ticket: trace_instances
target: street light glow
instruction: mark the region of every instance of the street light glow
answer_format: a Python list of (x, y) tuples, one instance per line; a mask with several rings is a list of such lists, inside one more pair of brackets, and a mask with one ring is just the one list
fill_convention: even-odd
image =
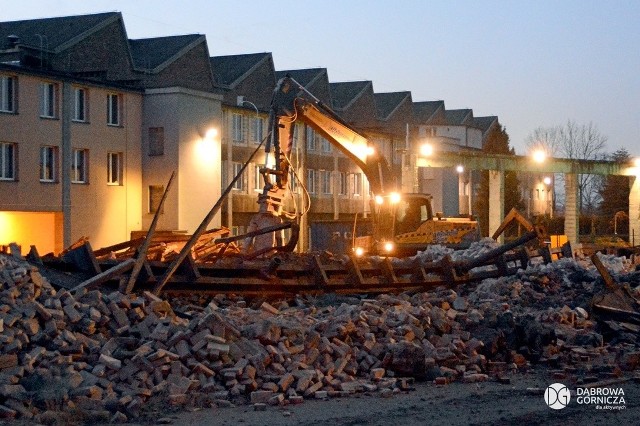
[(423, 156), (428, 157), (432, 155), (433, 155), (434, 150), (433, 145), (429, 144), (430, 143), (426, 143), (420, 146), (420, 154)]
[(543, 150), (540, 149), (533, 152), (532, 155), (533, 160), (537, 163), (543, 163), (546, 159), (546, 154), (544, 150)]

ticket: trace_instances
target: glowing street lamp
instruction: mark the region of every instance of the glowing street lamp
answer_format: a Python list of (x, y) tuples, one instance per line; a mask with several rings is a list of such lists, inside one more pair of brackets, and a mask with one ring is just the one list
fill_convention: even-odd
[(432, 156), (434, 152), (434, 148), (432, 144), (428, 143), (424, 143), (426, 144), (421, 145), (420, 150), (420, 154), (423, 156), (427, 157)]
[(540, 149), (538, 149), (532, 153), (532, 157), (535, 163), (541, 163), (545, 162), (547, 156), (544, 150)]

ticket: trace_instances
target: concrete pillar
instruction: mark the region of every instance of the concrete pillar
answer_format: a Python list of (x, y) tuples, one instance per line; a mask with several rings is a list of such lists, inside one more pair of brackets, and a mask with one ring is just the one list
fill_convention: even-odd
[(631, 176), (629, 179), (630, 183), (629, 206), (629, 242), (634, 245), (640, 245), (640, 177), (636, 176)]
[[(499, 227), (503, 221), (504, 209), (504, 195), (505, 183), (504, 172), (491, 170), (489, 172), (489, 235), (491, 236)], [(498, 243), (504, 243), (504, 236), (500, 235), (498, 239)]]
[(565, 233), (574, 250), (579, 249), (579, 205), (578, 182), (578, 176), (575, 174), (565, 174), (565, 221), (564, 225)]

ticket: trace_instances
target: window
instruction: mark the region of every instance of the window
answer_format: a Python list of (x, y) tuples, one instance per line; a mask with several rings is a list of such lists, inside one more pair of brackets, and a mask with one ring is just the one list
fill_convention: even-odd
[(306, 140), (307, 150), (310, 151), (315, 151), (316, 149), (316, 137), (315, 132), (313, 128), (307, 126), (306, 129)]
[(243, 131), (243, 116), (240, 114), (232, 114), (232, 140), (236, 143), (240, 143), (244, 142)]
[(321, 190), (323, 194), (331, 194), (332, 192), (331, 171), (328, 171), (324, 170), (320, 172), (321, 174)]
[(57, 85), (54, 83), (42, 83), (41, 117), (48, 118), (56, 118)]
[(107, 185), (122, 185), (122, 162), (123, 154), (120, 152), (109, 152), (107, 160), (108, 163), (107, 168)]
[(87, 121), (87, 90), (83, 88), (76, 87), (74, 90), (74, 121), (84, 122)]
[(361, 188), (362, 182), (361, 173), (354, 173), (353, 176), (353, 195), (360, 195), (362, 190)]
[(260, 192), (262, 191), (262, 187), (261, 180), (262, 182), (260, 170), (263, 166), (259, 165), (256, 165), (255, 168), (254, 190)]
[(12, 143), (0, 143), (0, 180), (16, 180), (16, 165), (17, 149), (16, 144)]
[(57, 147), (53, 146), (42, 146), (40, 152), (40, 182), (55, 182), (57, 179), (57, 172), (58, 152)]
[(0, 112), (15, 112), (16, 110), (15, 105), (16, 107), (15, 98), (16, 78), (14, 77), (2, 75), (0, 78)]
[(345, 172), (340, 172), (339, 177), (339, 195), (346, 195), (347, 193), (348, 184), (347, 175)]
[(257, 117), (253, 119), (252, 124), (251, 139), (254, 143), (258, 144), (262, 142), (263, 136), (263, 130), (264, 122), (263, 118)]
[(108, 125), (117, 126), (121, 125), (120, 114), (120, 94), (107, 94), (107, 106), (108, 110), (107, 123)]
[(74, 149), (72, 154), (71, 179), (72, 183), (87, 183), (87, 179), (88, 175), (87, 173), (88, 165), (88, 150), (82, 149)]
[(312, 194), (316, 192), (316, 170), (312, 169), (308, 169), (307, 184), (307, 191)]
[(322, 150), (323, 152), (328, 153), (332, 152), (332, 146), (329, 141), (324, 138), (321, 138), (322, 143), (321, 141)]
[(164, 154), (164, 127), (150, 127), (148, 130), (149, 146), (148, 156), (160, 156)]
[[(155, 214), (160, 206), (161, 200), (164, 194), (164, 190), (165, 190), (163, 185), (149, 185), (149, 213)], [(164, 205), (159, 213), (162, 214), (164, 213)]]
[(300, 125), (294, 123), (293, 128), (293, 133), (292, 150), (296, 150), (298, 148), (299, 144), (299, 133)]
[[(243, 191), (245, 187), (244, 176), (245, 175), (240, 175), (238, 179), (235, 182), (232, 188), (239, 191)], [(233, 162), (232, 165), (232, 173), (231, 180), (236, 176), (237, 176), (241, 173), (243, 164), (238, 162)]]
[(299, 184), (298, 179), (296, 174), (295, 174), (294, 170), (290, 170), (289, 182), (290, 186), (291, 193), (297, 194), (300, 191), (298, 190)]

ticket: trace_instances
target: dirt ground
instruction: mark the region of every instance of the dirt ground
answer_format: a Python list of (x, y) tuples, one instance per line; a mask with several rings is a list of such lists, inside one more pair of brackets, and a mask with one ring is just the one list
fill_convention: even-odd
[(558, 410), (551, 409), (546, 405), (543, 394), (549, 384), (562, 381), (554, 379), (544, 371), (534, 373), (518, 374), (510, 377), (510, 383), (502, 384), (495, 381), (468, 384), (456, 383), (440, 386), (430, 383), (415, 383), (415, 390), (398, 394), (385, 398), (377, 394), (363, 394), (325, 400), (307, 400), (299, 405), (277, 406), (267, 406), (264, 411), (256, 411), (252, 405), (197, 410), (167, 415), (161, 421), (177, 425), (201, 426), (208, 425), (244, 425), (248, 426), (269, 425), (381, 425), (409, 425), (518, 425), (638, 425), (640, 413), (640, 383), (636, 380), (630, 380), (606, 386), (612, 388), (623, 388), (625, 401), (624, 409), (617, 411), (597, 409), (595, 404), (577, 404), (576, 385), (566, 383), (572, 391), (571, 401), (566, 408)]

